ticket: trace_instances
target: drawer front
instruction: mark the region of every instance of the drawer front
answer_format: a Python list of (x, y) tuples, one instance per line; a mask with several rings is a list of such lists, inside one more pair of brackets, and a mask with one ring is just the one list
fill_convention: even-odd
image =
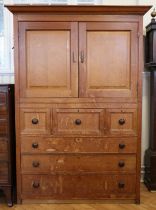
[(33, 175), (22, 175), (22, 199), (80, 199), (103, 199), (108, 198), (112, 199), (121, 198), (135, 198), (135, 193), (136, 175), (109, 175), (93, 174), (87, 175), (37, 175), (39, 176)]
[(122, 135), (137, 135), (137, 114), (136, 109), (107, 109), (106, 112), (106, 119), (107, 128), (106, 130), (108, 134), (112, 134), (117, 135), (117, 134)]
[(7, 135), (8, 131), (7, 120), (5, 119), (0, 119), (0, 137), (8, 136)]
[(103, 126), (103, 118), (104, 118), (102, 109), (58, 109), (54, 110), (54, 132), (57, 134), (70, 134), (89, 135), (100, 135), (102, 134)]
[(1, 88), (0, 90), (0, 109), (2, 107), (6, 107), (7, 103), (7, 92), (1, 92)]
[(6, 119), (7, 117), (7, 107), (5, 106), (0, 106), (0, 119)]
[(0, 174), (0, 185), (5, 184), (7, 184), (9, 180), (9, 178), (8, 174)]
[(1, 175), (5, 175), (8, 174), (8, 162), (4, 161), (5, 162), (0, 161), (0, 173)]
[(0, 153), (6, 153), (8, 150), (8, 141), (5, 139), (1, 139), (0, 142)]
[(86, 155), (75, 155), (69, 154), (67, 155), (23, 155), (21, 165), (23, 174), (24, 173), (41, 173), (45, 174), (52, 173), (75, 173), (96, 172), (105, 173), (110, 172), (108, 173), (119, 172), (126, 172), (135, 173), (136, 167), (136, 156), (134, 155), (104, 155), (100, 154)]
[(50, 110), (48, 109), (22, 109), (20, 115), (21, 133), (24, 134), (49, 134), (50, 132)]
[(28, 137), (22, 136), (21, 139), (21, 152), (24, 153), (59, 153), (57, 152), (64, 153), (84, 153), (88, 152), (92, 153), (96, 152), (97, 153), (136, 153), (137, 143), (137, 138), (86, 138), (66, 138), (52, 138), (33, 136), (35, 137)]

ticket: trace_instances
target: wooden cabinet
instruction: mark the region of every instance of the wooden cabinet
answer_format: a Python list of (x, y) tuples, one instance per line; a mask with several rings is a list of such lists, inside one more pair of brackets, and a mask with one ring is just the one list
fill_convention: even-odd
[(16, 6), (7, 6), (14, 14), (15, 51), (16, 87), (16, 110), (17, 152), (17, 174), (18, 202), (27, 202), (51, 200), (53, 202), (66, 202), (90, 200), (127, 200), (139, 203), (140, 199), (139, 189), (140, 175), (140, 150), (141, 128), (141, 71), (143, 70), (142, 59), (142, 15), (151, 7), (147, 6), (136, 6), (129, 7), (121, 6)]
[(13, 204), (13, 196), (15, 199), (13, 192), (15, 192), (15, 169), (16, 171), (15, 156), (16, 152), (15, 151), (15, 121), (14, 98), (14, 85), (8, 84), (4, 85), (0, 85), (0, 188), (3, 192), (5, 194), (8, 205), (8, 206), (12, 206)]
[(156, 99), (155, 101), (156, 95), (156, 21), (154, 17), (156, 17), (156, 13), (154, 11), (151, 14), (153, 18), (149, 24), (146, 28), (146, 67), (149, 72), (150, 70), (150, 131), (149, 142), (149, 146), (145, 153), (145, 171), (144, 182), (148, 188), (148, 189), (152, 191), (156, 191), (156, 172), (155, 168), (156, 162), (156, 128), (155, 130), (156, 122)]

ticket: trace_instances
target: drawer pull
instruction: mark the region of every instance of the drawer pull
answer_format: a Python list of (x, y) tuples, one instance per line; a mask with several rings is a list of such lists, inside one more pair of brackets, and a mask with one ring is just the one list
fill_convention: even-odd
[(119, 161), (118, 165), (120, 166), (118, 167), (122, 167), (121, 168), (125, 166), (125, 165), (124, 161)]
[(118, 186), (120, 189), (125, 187), (125, 183), (121, 181), (121, 182), (118, 183)]
[(75, 122), (76, 125), (80, 125), (81, 124), (81, 120), (80, 119), (76, 119)]
[(120, 125), (124, 125), (125, 123), (125, 119), (119, 119), (119, 123)]
[(33, 118), (32, 120), (32, 124), (38, 124), (39, 120), (37, 118)]
[(121, 143), (120, 142), (119, 147), (120, 149), (124, 149), (125, 148), (125, 144)]
[(36, 147), (37, 149), (39, 145), (37, 144), (39, 143), (32, 143), (32, 148), (36, 149)]
[(32, 166), (35, 167), (39, 167), (40, 163), (37, 161), (33, 161)]
[(34, 181), (32, 185), (34, 189), (35, 188), (39, 188), (40, 187), (40, 183), (38, 181)]

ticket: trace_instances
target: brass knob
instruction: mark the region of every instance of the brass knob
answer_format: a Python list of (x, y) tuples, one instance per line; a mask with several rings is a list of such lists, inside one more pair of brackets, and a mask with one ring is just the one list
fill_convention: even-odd
[(120, 125), (126, 124), (125, 123), (125, 119), (119, 119), (119, 121), (118, 121)]
[(123, 161), (119, 161), (118, 166), (122, 168), (123, 167), (125, 166), (125, 162)]
[(34, 189), (35, 188), (39, 188), (40, 187), (40, 183), (38, 181), (34, 181), (32, 185)]
[(125, 144), (121, 143), (120, 142), (119, 147), (120, 149), (124, 149), (125, 148)]
[(33, 161), (32, 166), (35, 167), (39, 167), (40, 163), (37, 161)]
[(38, 124), (39, 120), (37, 118), (33, 118), (32, 120), (32, 124)]
[(121, 180), (118, 184), (118, 186), (120, 189), (125, 187), (125, 183), (122, 181)]
[(32, 148), (35, 148), (33, 149), (38, 148), (38, 146), (39, 146), (37, 142), (33, 142), (35, 143), (32, 143)]
[(81, 120), (80, 119), (76, 119), (75, 122), (76, 125), (80, 125), (81, 124)]

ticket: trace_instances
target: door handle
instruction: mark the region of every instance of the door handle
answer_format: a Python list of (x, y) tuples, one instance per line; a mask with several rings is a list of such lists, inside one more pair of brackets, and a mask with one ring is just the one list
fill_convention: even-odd
[(80, 57), (81, 63), (84, 63), (84, 51), (81, 51), (80, 53)]
[(73, 51), (72, 55), (73, 63), (76, 63), (75, 54)]

